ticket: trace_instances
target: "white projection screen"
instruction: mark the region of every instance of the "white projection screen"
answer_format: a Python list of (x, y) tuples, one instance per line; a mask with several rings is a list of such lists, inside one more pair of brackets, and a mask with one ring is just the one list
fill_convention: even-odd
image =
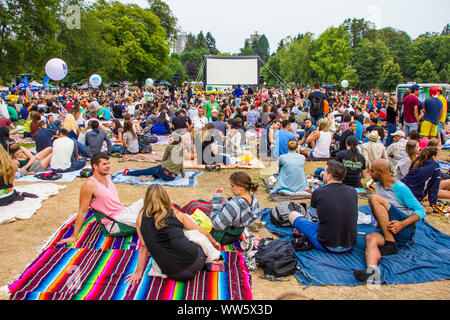
[(258, 56), (227, 57), (215, 56), (205, 56), (205, 73), (204, 71), (205, 79), (205, 85), (258, 85), (259, 71)]

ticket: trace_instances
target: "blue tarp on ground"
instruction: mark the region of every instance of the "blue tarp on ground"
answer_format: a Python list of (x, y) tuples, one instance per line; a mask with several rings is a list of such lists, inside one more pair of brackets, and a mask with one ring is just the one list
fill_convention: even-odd
[[(416, 224), (416, 232), (413, 246), (408, 245), (399, 249), (398, 254), (384, 257), (380, 260), (379, 266), (382, 277), (381, 282), (390, 285), (420, 283), (450, 279), (450, 236), (444, 234), (425, 221), (421, 221)], [(353, 277), (353, 271), (365, 269), (365, 235), (372, 232), (375, 227), (370, 225), (358, 225), (357, 243), (351, 252), (343, 254), (336, 254), (326, 253), (316, 249), (305, 252), (297, 252), (298, 262), (302, 271), (297, 273), (296, 277), (300, 284), (317, 286), (324, 285), (356, 286), (362, 284)], [(271, 232), (278, 234), (282, 240), (290, 241), (293, 232), (293, 228), (277, 228), (270, 221), (270, 209), (265, 209), (261, 220), (266, 222), (266, 228)], [(358, 207), (361, 212), (372, 215), (369, 206)]]

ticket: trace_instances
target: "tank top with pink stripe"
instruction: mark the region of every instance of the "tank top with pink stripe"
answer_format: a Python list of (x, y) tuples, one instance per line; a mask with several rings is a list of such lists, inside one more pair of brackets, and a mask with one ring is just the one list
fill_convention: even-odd
[[(99, 181), (94, 177), (92, 175), (89, 179), (94, 182), (97, 188), (97, 195), (90, 205), (94, 209), (101, 212), (109, 217), (113, 218), (121, 212), (125, 207), (120, 201), (118, 194), (110, 175), (107, 175), (106, 178), (107, 182), (107, 186)], [(111, 221), (104, 221), (104, 224)]]

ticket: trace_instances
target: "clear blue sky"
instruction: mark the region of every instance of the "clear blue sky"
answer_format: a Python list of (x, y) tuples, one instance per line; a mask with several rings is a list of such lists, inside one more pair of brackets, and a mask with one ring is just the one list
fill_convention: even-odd
[[(265, 34), (269, 40), (271, 53), (276, 50), (280, 40), (290, 35), (294, 36), (300, 33), (312, 32), (317, 37), (330, 26), (338, 26), (347, 18), (362, 18), (370, 20), (376, 24), (376, 28), (391, 27), (405, 31), (414, 39), (421, 34), (427, 32), (441, 32), (444, 26), (450, 22), (450, 0), (390, 0), (323, 0), (317, 1), (285, 0), (164, 0), (170, 7), (173, 13), (178, 18), (178, 25), (184, 32), (198, 34), (201, 30), (212, 33), (216, 40), (218, 49), (222, 52), (237, 53), (244, 45), (244, 40), (257, 30), (259, 34)], [(135, 3), (143, 7), (148, 7), (147, 0), (119, 0), (123, 3)]]

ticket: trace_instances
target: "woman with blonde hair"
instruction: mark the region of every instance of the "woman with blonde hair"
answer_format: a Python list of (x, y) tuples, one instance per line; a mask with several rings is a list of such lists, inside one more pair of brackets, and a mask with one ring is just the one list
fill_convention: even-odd
[(15, 178), (15, 174), (18, 168), (17, 163), (11, 160), (8, 154), (0, 144), (0, 206), (7, 206), (15, 201), (19, 201), (24, 200), (25, 197), (37, 198), (38, 196), (32, 194), (26, 193), (18, 193), (14, 188), (13, 183)]
[(307, 138), (306, 143), (311, 143), (313, 149), (312, 151), (308, 150), (302, 150), (300, 153), (310, 158), (319, 158), (330, 159), (330, 146), (332, 141), (333, 135), (330, 131), (330, 123), (328, 119), (320, 119), (318, 123), (318, 130), (314, 132)]
[(75, 140), (77, 140), (80, 133), (80, 129), (77, 122), (74, 117), (73, 114), (69, 113), (70, 114), (67, 114), (61, 126), (62, 128), (66, 129), (69, 133), (69, 138), (71, 138)]
[(136, 228), (140, 241), (140, 249), (138, 263), (135, 273), (127, 276), (126, 282), (130, 281), (131, 285), (136, 284), (140, 281), (145, 270), (149, 252), (160, 268), (162, 273), (166, 274), (169, 278), (179, 281), (187, 281), (193, 279), (197, 273), (204, 268), (206, 260), (206, 256), (201, 247), (187, 238), (182, 229), (191, 230), (196, 230), (205, 236), (217, 250), (221, 249), (220, 244), (206, 231), (197, 225), (191, 217), (182, 213), (174, 208), (167, 192), (161, 185), (157, 184), (148, 187), (144, 200), (144, 205), (137, 218)]

